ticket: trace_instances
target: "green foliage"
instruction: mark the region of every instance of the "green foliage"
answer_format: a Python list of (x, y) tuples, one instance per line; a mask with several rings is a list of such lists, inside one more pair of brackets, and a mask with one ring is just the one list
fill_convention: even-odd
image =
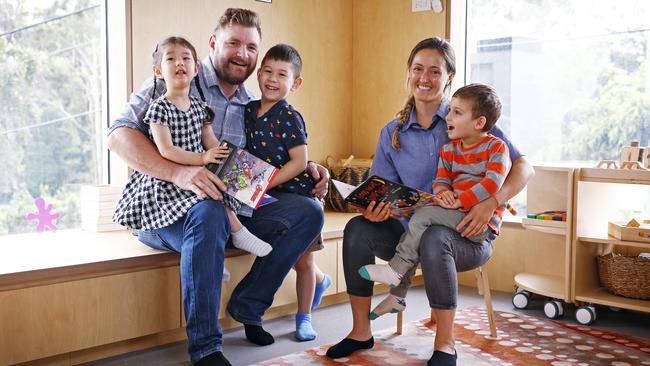
[[(0, 0), (0, 28), (4, 32), (15, 31), (0, 38), (0, 102), (0, 168), (3, 178), (0, 182), (0, 234), (35, 231), (35, 223), (25, 220), (26, 212), (35, 211), (34, 201), (35, 197), (43, 197), (63, 215), (59, 220), (59, 228), (79, 227), (79, 184), (99, 184), (101, 166), (95, 144), (95, 136), (103, 131), (97, 113), (101, 108), (102, 12), (99, 0), (75, 0), (38, 3), (26, 0)], [(22, 27), (84, 9), (81, 13), (68, 16), (27, 28)]]

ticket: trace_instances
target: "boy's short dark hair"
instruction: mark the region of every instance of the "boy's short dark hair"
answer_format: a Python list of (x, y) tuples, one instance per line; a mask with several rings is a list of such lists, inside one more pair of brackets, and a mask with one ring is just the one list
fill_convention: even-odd
[(292, 64), (294, 71), (294, 78), (298, 78), (300, 76), (302, 67), (302, 61), (300, 56), (297, 50), (293, 47), (287, 44), (277, 44), (269, 49), (266, 53), (262, 60), (261, 65), (264, 65), (268, 60), (272, 60), (288, 62)]
[(234, 24), (240, 25), (246, 27), (252, 27), (256, 28), (261, 39), (261, 24), (258, 14), (253, 11), (247, 9), (235, 8), (228, 8), (224, 13), (219, 19), (214, 31), (215, 34), (220, 30), (228, 26), (232, 26)]
[(472, 117), (477, 118), (483, 115), (486, 119), (486, 123), (482, 131), (485, 132), (489, 132), (493, 128), (500, 116), (502, 105), (495, 89), (491, 86), (479, 83), (473, 83), (460, 88), (453, 94), (452, 98), (454, 97), (473, 102), (472, 111)]

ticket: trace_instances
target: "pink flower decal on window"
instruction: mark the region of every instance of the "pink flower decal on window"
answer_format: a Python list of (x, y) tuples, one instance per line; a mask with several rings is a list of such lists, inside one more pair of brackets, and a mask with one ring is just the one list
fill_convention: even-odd
[(41, 233), (48, 229), (51, 231), (56, 231), (56, 227), (53, 222), (60, 217), (61, 213), (50, 213), (53, 207), (53, 204), (48, 204), (46, 208), (45, 203), (43, 197), (39, 197), (35, 199), (35, 204), (38, 210), (38, 213), (31, 212), (26, 215), (27, 220), (38, 220), (37, 227), (37, 231)]

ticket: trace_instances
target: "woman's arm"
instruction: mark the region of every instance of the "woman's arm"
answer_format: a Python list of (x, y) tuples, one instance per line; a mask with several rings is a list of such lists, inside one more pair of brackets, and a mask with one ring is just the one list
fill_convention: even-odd
[(533, 168), (524, 155), (513, 162), (513, 165), (502, 187), (496, 194), (474, 206), (456, 228), (458, 231), (467, 226), (460, 236), (467, 237), (478, 234), (488, 222), (496, 208), (500, 205), (516, 195), (526, 186), (535, 173)]
[(292, 179), (302, 173), (307, 166), (307, 145), (297, 145), (288, 150), (290, 159), (278, 172), (276, 176), (273, 180), (269, 188), (275, 187)]

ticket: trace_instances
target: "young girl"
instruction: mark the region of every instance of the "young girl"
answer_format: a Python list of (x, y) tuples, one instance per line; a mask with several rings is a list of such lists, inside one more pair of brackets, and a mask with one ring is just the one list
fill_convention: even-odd
[[(180, 37), (168, 37), (158, 44), (153, 54), (154, 94), (156, 89), (155, 84), (158, 78), (164, 80), (166, 91), (164, 95), (152, 102), (143, 121), (150, 125), (150, 137), (155, 143), (161, 155), (165, 158), (180, 164), (200, 166), (219, 162), (228, 156), (228, 149), (221, 146), (213, 131), (211, 126), (214, 113), (195, 97), (189, 95), (192, 79), (198, 74), (199, 68), (195, 48), (186, 40)], [(183, 190), (171, 183), (154, 178), (136, 171), (131, 176), (113, 217), (114, 221), (129, 228), (150, 230), (168, 226), (184, 216), (193, 205), (203, 199), (190, 191)], [(272, 247), (252, 234), (241, 224), (236, 215), (236, 210), (241, 206), (234, 198), (224, 195), (224, 201), (231, 226), (231, 235), (234, 246), (260, 256), (265, 256), (271, 251)]]
[[(306, 169), (307, 163), (307, 137), (302, 115), (285, 101), (290, 91), (295, 91), (303, 81), (300, 76), (302, 61), (297, 51), (289, 45), (280, 44), (269, 49), (263, 59), (257, 74), (259, 86), (262, 94), (261, 100), (250, 102), (245, 109), (245, 125), (248, 151), (280, 169), (270, 186), (273, 190), (270, 195), (281, 195), (285, 192), (299, 194), (310, 197), (315, 183)], [(315, 339), (317, 335), (311, 324), (311, 311), (319, 305), (324, 291), (331, 283), (331, 278), (320, 270), (314, 262), (312, 250), (322, 249), (322, 244), (316, 241), (294, 266), (297, 275), (296, 286), (298, 301), (298, 312), (296, 316), (296, 338), (300, 341), (307, 341)]]

